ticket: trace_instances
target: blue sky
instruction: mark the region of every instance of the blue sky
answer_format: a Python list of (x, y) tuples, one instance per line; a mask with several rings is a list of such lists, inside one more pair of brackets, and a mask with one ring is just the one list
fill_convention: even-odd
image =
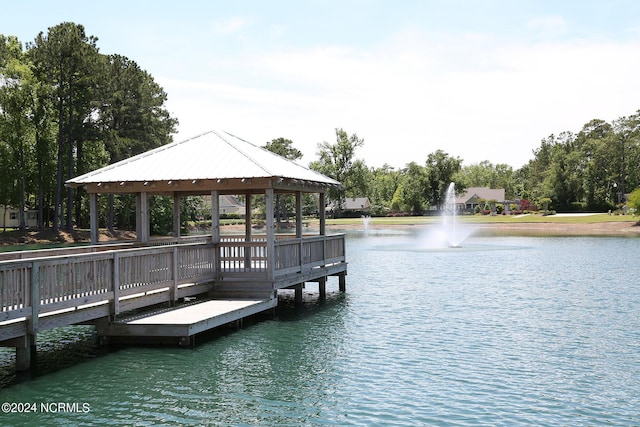
[(640, 110), (640, 2), (631, 0), (589, 1), (466, 0), (214, 1), (120, 1), (102, 2), (34, 0), (4, 4), (0, 16), (0, 33), (17, 36), (23, 43), (32, 41), (38, 33), (67, 20), (84, 25), (87, 34), (96, 36), (101, 53), (126, 55), (151, 74), (168, 94), (168, 110), (181, 121), (176, 139), (186, 139), (211, 129), (223, 129), (259, 145), (278, 137), (290, 138), (305, 155), (303, 163), (316, 159), (317, 143), (335, 141), (335, 128), (342, 128), (366, 141), (356, 154), (370, 166), (390, 165), (399, 169), (412, 161), (423, 164), (428, 154), (439, 148), (469, 164), (486, 160), (519, 168), (529, 160), (543, 137), (565, 131), (577, 132), (591, 119), (613, 120)]

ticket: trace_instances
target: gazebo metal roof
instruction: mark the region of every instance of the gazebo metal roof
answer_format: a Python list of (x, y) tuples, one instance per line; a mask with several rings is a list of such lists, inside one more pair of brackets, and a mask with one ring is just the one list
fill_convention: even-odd
[(277, 188), (283, 190), (316, 190), (332, 186), (340, 186), (340, 182), (278, 155), (227, 132), (214, 130), (184, 141), (171, 143), (71, 179), (65, 183), (71, 187), (86, 186), (88, 192), (104, 192), (123, 193), (139, 191), (160, 192), (174, 191), (185, 192), (204, 192), (212, 189), (232, 191), (238, 189), (240, 183), (253, 182), (248, 188)]

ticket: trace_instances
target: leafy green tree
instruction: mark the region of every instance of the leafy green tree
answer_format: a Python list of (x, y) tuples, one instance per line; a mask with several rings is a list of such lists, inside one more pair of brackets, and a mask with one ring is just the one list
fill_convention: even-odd
[[(446, 191), (448, 187), (456, 175), (460, 171), (462, 160), (458, 157), (452, 157), (442, 150), (438, 150), (429, 154), (426, 162), (425, 173), (426, 177), (425, 196), (426, 202), (440, 209), (443, 205)], [(456, 183), (457, 192), (463, 189), (463, 183)]]
[(403, 171), (402, 177), (403, 175), (402, 183), (400, 187), (400, 197), (402, 209), (407, 209), (415, 214), (419, 214), (423, 211), (425, 202), (425, 188), (428, 186), (426, 168), (415, 162), (410, 162)]
[(640, 215), (640, 188), (638, 188), (633, 191), (629, 194), (628, 204), (631, 209), (631, 211), (635, 216)]
[(116, 162), (169, 143), (172, 139), (171, 135), (175, 133), (178, 123), (177, 119), (171, 117), (165, 106), (167, 95), (150, 74), (140, 68), (136, 62), (121, 55), (110, 55), (103, 58), (105, 81), (100, 87), (100, 104), (97, 110), (96, 125), (110, 155), (110, 162)]
[(14, 183), (13, 189), (5, 192), (7, 202), (19, 208), (19, 228), (24, 229), (26, 225), (24, 214), (28, 181), (30, 180), (29, 171), (34, 170), (29, 166), (33, 158), (31, 154), (33, 150), (33, 128), (29, 118), (31, 114), (29, 86), (28, 82), (31, 78), (31, 70), (25, 61), (21, 45), (15, 37), (1, 37), (0, 42), (3, 46), (0, 64), (0, 139), (3, 139), (8, 162), (4, 166), (7, 180)]
[[(1, 172), (0, 197), (7, 202), (17, 206), (23, 203), (36, 204), (39, 210), (39, 226), (52, 224), (56, 231), (62, 225), (70, 229), (74, 219), (79, 226), (86, 225), (88, 218), (88, 201), (82, 197), (83, 189), (65, 189), (62, 184), (66, 179), (169, 142), (177, 124), (164, 107), (166, 95), (149, 74), (143, 71), (132, 61), (119, 55), (105, 56), (99, 54), (96, 37), (86, 35), (82, 25), (65, 22), (38, 34), (25, 52), (15, 37), (0, 35), (0, 142), (3, 152), (2, 163), (6, 163)], [(66, 221), (62, 220), (66, 210)]]
[(386, 210), (392, 207), (394, 196), (401, 182), (401, 173), (385, 163), (382, 167), (371, 169), (371, 176), (370, 187), (368, 192), (368, 196), (372, 205), (372, 214), (376, 215), (380, 215), (384, 214)]
[(631, 163), (639, 159), (638, 148), (640, 137), (640, 112), (628, 117), (622, 117), (613, 121), (613, 126), (616, 137), (613, 142), (613, 151), (617, 154), (612, 159), (617, 165), (617, 169), (618, 175), (616, 180), (618, 196), (615, 203), (621, 203), (623, 197), (626, 192), (628, 182), (631, 180), (637, 183), (637, 169), (638, 163)]
[(453, 181), (466, 188), (471, 187), (505, 188), (505, 194), (507, 198), (514, 198), (517, 194), (513, 168), (506, 164), (494, 164), (487, 160), (480, 162), (480, 163), (462, 166), (461, 170), (455, 175)]
[(303, 153), (299, 150), (293, 147), (293, 143), (291, 140), (280, 137), (266, 143), (264, 148), (285, 158), (291, 160), (297, 160), (303, 158)]
[[(274, 139), (266, 144), (264, 148), (289, 160), (297, 160), (303, 157), (303, 153), (294, 147), (292, 141), (281, 137)], [(294, 207), (294, 200), (293, 196), (284, 196), (280, 194), (276, 194), (275, 199), (275, 212), (278, 225), (281, 223), (282, 219), (286, 218), (287, 212), (295, 210)]]
[[(114, 163), (171, 142), (171, 135), (175, 133), (178, 123), (177, 119), (171, 117), (165, 106), (167, 95), (150, 74), (140, 68), (136, 62), (120, 55), (103, 56), (104, 82), (100, 87), (100, 102), (97, 111), (96, 125), (98, 134), (104, 142), (106, 150), (109, 154), (109, 162)], [(109, 205), (107, 227), (112, 231), (114, 224), (114, 196), (112, 193), (109, 197)], [(122, 201), (130, 201), (127, 197)]]
[(335, 201), (340, 208), (346, 196), (353, 197), (361, 192), (366, 192), (366, 177), (365, 172), (367, 169), (363, 161), (354, 159), (356, 150), (364, 144), (364, 140), (359, 138), (356, 134), (349, 135), (342, 129), (336, 129), (336, 142), (333, 144), (326, 142), (318, 144), (318, 152), (319, 160), (311, 162), (310, 167), (315, 170), (339, 181), (342, 185), (342, 189), (329, 189), (328, 194), (329, 198)]

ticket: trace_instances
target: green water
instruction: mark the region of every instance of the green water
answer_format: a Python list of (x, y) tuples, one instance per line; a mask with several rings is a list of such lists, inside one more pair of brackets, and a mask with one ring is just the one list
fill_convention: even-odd
[(327, 301), (318, 301), (316, 285), (307, 284), (304, 306), (296, 310), (291, 293), (283, 294), (276, 318), (255, 319), (240, 330), (221, 330), (199, 338), (195, 348), (153, 347), (125, 347), (104, 351), (97, 348), (91, 328), (75, 327), (53, 332), (40, 346), (37, 371), (29, 377), (16, 377), (10, 369), (11, 355), (2, 352), (4, 387), (0, 392), (0, 401), (44, 405), (63, 402), (62, 411), (0, 414), (1, 425), (57, 425), (188, 426), (192, 425), (277, 426), (321, 425), (554, 426), (640, 425), (640, 363), (640, 292), (637, 262), (640, 239), (587, 237), (553, 238), (518, 237), (470, 238), (459, 249), (426, 248), (418, 232), (350, 232), (346, 243), (349, 266), (346, 294), (337, 293), (337, 282), (329, 281)]

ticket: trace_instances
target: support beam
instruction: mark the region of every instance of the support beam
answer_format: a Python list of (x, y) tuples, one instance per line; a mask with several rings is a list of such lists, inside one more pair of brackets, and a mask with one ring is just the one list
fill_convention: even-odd
[(295, 193), (296, 201), (295, 200), (296, 205), (296, 237), (301, 238), (303, 234), (302, 227), (302, 204), (303, 194), (300, 190)]
[(326, 285), (327, 279), (326, 277), (322, 277), (318, 280), (319, 292), (319, 298), (321, 299), (325, 299), (326, 297)]
[(173, 197), (173, 231), (175, 239), (180, 237), (180, 226), (181, 222), (180, 211), (180, 196), (178, 192), (174, 192)]
[(294, 287), (295, 293), (294, 297), (295, 305), (298, 306), (302, 305), (303, 299), (303, 289), (304, 283), (300, 283)]
[(39, 297), (40, 281), (39, 262), (34, 262), (32, 266), (31, 277), (31, 282), (30, 299), (29, 303), (32, 309), (31, 316), (27, 318), (27, 332), (22, 342), (16, 345), (16, 371), (24, 371), (32, 367), (36, 351), (36, 338), (39, 327), (39, 317), (40, 295)]
[(339, 291), (342, 292), (346, 292), (346, 275), (344, 272), (339, 274)]
[(35, 341), (31, 335), (27, 335), (24, 340), (23, 345), (16, 347), (16, 371), (24, 371), (29, 370), (33, 366), (35, 359), (36, 352), (36, 348)]
[(267, 271), (268, 278), (273, 279), (274, 275), (274, 269), (275, 241), (274, 218), (274, 191), (271, 187), (265, 190), (265, 223), (266, 229), (267, 251), (267, 255), (269, 259)]
[(325, 201), (326, 199), (325, 194), (326, 193), (323, 192), (319, 193), (319, 234), (322, 235), (326, 235), (326, 218)]
[(97, 205), (98, 205), (97, 200), (97, 193), (89, 193), (90, 201), (90, 236), (92, 245), (96, 245), (99, 240), (98, 210)]
[(220, 231), (220, 218), (219, 211), (220, 213), (219, 205), (220, 207), (219, 198), (219, 193), (216, 189), (211, 192), (211, 199), (212, 203), (211, 208), (212, 230), (211, 229), (212, 237), (212, 243), (219, 243), (221, 234)]
[(137, 204), (137, 213), (136, 230), (138, 234), (138, 240), (143, 243), (149, 243), (150, 239), (150, 228), (149, 209), (148, 192), (142, 192), (137, 194), (137, 200), (140, 200)]
[[(251, 242), (252, 238), (252, 223), (251, 219), (252, 203), (252, 196), (250, 192), (247, 192), (245, 198), (246, 199), (245, 206), (245, 242)], [(244, 262), (245, 270), (249, 270), (252, 261), (251, 258), (251, 247), (244, 247)]]
[(252, 204), (252, 195), (249, 191), (245, 195), (245, 235), (246, 239), (245, 240), (250, 242), (252, 237), (252, 222), (251, 218)]
[(140, 193), (136, 193), (135, 199), (136, 205), (136, 212), (135, 216), (136, 220), (135, 219), (136, 227), (136, 237), (138, 241), (141, 241), (142, 231), (141, 208), (141, 195)]

